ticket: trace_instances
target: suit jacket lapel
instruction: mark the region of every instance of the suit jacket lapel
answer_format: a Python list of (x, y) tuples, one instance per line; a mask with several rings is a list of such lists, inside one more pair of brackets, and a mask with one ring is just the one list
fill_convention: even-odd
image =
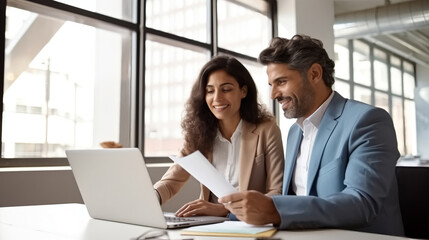
[(259, 135), (253, 132), (256, 128), (256, 124), (249, 123), (243, 120), (242, 131), (240, 157), (239, 162), (240, 160), (240, 170), (239, 185), (240, 191), (244, 191), (248, 189), (248, 187), (251, 175), (252, 167), (254, 163), (256, 149)]
[(307, 188), (307, 195), (311, 194), (312, 185), (314, 184), (315, 178), (319, 170), (320, 163), (323, 155), (324, 150), (327, 144), (328, 140), (335, 128), (337, 124), (337, 118), (341, 116), (346, 100), (342, 96), (335, 92), (334, 96), (331, 101), (327, 108), (320, 124), (311, 155), (310, 160), (308, 175)]
[(295, 124), (294, 126), (293, 124), (291, 131), (289, 132), (288, 137), (286, 149), (285, 165), (283, 183), (283, 195), (287, 195), (289, 190), (291, 180), (295, 166), (296, 161), (299, 148), (301, 143), (302, 137), (302, 130)]

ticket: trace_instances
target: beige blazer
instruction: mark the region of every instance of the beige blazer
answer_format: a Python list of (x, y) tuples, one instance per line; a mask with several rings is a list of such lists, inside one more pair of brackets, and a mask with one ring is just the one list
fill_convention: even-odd
[[(284, 155), (280, 129), (274, 120), (272, 120), (258, 124), (249, 123), (243, 120), (241, 148), (240, 152), (239, 191), (250, 190), (256, 190), (268, 195), (276, 195), (282, 193), (282, 188), (284, 165)], [(177, 164), (173, 164), (159, 181), (153, 186), (158, 192), (163, 203), (173, 197), (183, 186), (191, 175)], [(201, 189), (200, 198), (208, 201), (210, 196), (210, 191), (205, 186), (201, 185)], [(208, 159), (212, 163), (212, 153)]]

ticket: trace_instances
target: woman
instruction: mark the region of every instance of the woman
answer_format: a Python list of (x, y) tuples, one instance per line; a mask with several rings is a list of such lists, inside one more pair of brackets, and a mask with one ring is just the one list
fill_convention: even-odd
[[(190, 97), (186, 105), (186, 114), (182, 122), (182, 127), (184, 134), (184, 145), (180, 155), (185, 156), (198, 150), (215, 166), (238, 191), (250, 190), (256, 190), (268, 195), (281, 194), (284, 164), (284, 159), (281, 134), (273, 116), (262, 107), (257, 101), (257, 91), (254, 81), (245, 67), (237, 59), (227, 56), (217, 56), (204, 65), (192, 89)], [(201, 185), (200, 199), (191, 202), (186, 204), (176, 212), (177, 216), (205, 215), (222, 216), (228, 215), (228, 210), (221, 204), (217, 203), (217, 197), (208, 190), (205, 186)], [(178, 192), (191, 175), (177, 164), (174, 164), (154, 186), (160, 197), (160, 202), (164, 203)]]

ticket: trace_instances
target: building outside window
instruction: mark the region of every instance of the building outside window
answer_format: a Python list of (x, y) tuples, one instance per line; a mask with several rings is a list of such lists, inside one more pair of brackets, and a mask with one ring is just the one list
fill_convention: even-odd
[[(132, 52), (131, 46), (132, 31), (125, 29), (113, 29), (102, 21), (85, 24), (67, 20), (68, 16), (61, 16), (60, 11), (54, 16), (47, 14), (49, 7), (40, 6), (33, 11), (31, 3), (22, 8), (14, 7), (13, 1), (6, 7), (5, 62), (2, 129), (2, 158), (65, 157), (64, 149), (73, 148), (89, 148), (97, 146), (99, 142), (107, 139), (119, 141), (121, 131), (131, 131), (126, 127), (121, 129), (120, 122), (121, 105), (127, 101), (120, 96), (130, 95), (129, 90), (122, 89), (131, 84), (131, 72), (123, 71), (130, 68)], [(120, 8), (123, 4), (117, 4)]]

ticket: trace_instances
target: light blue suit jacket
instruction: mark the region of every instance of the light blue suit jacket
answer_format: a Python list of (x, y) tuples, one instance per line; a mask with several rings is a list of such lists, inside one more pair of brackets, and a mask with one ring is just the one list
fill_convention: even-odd
[(308, 174), (307, 196), (286, 195), (291, 187), (291, 181), (302, 136), (302, 132), (298, 125), (294, 124), (289, 131), (287, 142), (283, 190), (283, 195), (273, 196), (274, 203), (281, 217), (280, 229), (321, 228), (343, 228), (376, 233), (394, 235), (404, 235), (399, 205), (395, 168), (399, 155), (394, 127), (390, 115), (382, 109), (344, 98), (336, 92), (321, 121), (315, 141), (311, 156)]

